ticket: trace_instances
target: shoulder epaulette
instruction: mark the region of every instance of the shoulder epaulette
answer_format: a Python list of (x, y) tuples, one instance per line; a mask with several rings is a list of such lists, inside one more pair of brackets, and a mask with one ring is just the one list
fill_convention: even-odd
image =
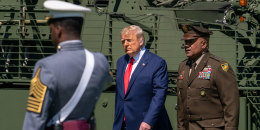
[(181, 61), (179, 65), (181, 65), (185, 64), (188, 59), (183, 60), (182, 63)]
[(188, 58), (182, 61), (183, 62), (184, 62), (188, 60)]
[(226, 61), (219, 57), (211, 54), (210, 57), (211, 58), (219, 62), (220, 63), (220, 67), (221, 67), (223, 71), (227, 72), (228, 71), (230, 67), (228, 66), (230, 66)]
[(221, 62), (225, 62), (223, 59), (217, 56), (211, 54), (210, 57), (211, 58), (217, 61)]

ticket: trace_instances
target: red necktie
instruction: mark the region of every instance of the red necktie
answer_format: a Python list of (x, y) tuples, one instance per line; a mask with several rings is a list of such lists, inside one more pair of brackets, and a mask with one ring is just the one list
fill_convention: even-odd
[(125, 72), (124, 79), (124, 85), (125, 95), (129, 84), (129, 81), (132, 69), (134, 60), (134, 58), (129, 59), (131, 60), (130, 63), (129, 63), (127, 68)]

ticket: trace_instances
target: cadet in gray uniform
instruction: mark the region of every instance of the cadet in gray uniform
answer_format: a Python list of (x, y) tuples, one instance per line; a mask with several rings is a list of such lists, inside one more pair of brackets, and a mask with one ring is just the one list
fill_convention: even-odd
[[(106, 58), (100, 53), (95, 53), (86, 51), (80, 39), (82, 25), (83, 23), (84, 12), (90, 11), (90, 9), (62, 1), (44, 1), (44, 7), (50, 9), (50, 17), (47, 22), (50, 26), (52, 40), (54, 45), (57, 46), (57, 53), (53, 55), (40, 60), (36, 64), (31, 82), (25, 119), (24, 121), (23, 130), (37, 130), (52, 129), (56, 126), (67, 127), (74, 130), (89, 129), (89, 120), (92, 115), (95, 105), (104, 87), (110, 84), (111, 80), (111, 77), (109, 73), (109, 65)], [(53, 117), (64, 108), (67, 104), (69, 107), (73, 105), (67, 103), (72, 99), (73, 96), (80, 98), (73, 109), (62, 122), (62, 114), (58, 115), (57, 121)], [(89, 73), (85, 73), (85, 64), (92, 64), (93, 70)], [(78, 97), (79, 94), (75, 92), (79, 88), (86, 88), (78, 92), (82, 92), (82, 96)], [(81, 78), (83, 74), (89, 75), (89, 82), (86, 83), (87, 77)], [(85, 57), (92, 54), (94, 62), (91, 63), (91, 58)], [(88, 85), (79, 85), (81, 81)], [(55, 124), (59, 121), (60, 125)], [(64, 110), (65, 113), (69, 111)], [(71, 102), (75, 104), (75, 101)]]

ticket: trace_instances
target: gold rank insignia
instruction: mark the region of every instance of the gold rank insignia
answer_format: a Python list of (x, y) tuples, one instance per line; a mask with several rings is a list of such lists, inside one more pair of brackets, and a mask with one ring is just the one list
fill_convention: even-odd
[(41, 83), (40, 78), (40, 72), (41, 68), (39, 68), (36, 73), (36, 74), (32, 80), (31, 81), (30, 89), (29, 94), (27, 108), (28, 111), (31, 111), (37, 113), (41, 113), (42, 106), (45, 95), (47, 89), (47, 85), (46, 87), (45, 85)]
[(223, 63), (225, 64), (221, 64), (222, 69), (226, 72), (227, 72), (229, 68), (228, 63)]

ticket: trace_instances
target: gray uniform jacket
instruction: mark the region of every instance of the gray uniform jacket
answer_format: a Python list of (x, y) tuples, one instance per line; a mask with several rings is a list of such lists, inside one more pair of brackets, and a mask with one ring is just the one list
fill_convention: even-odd
[[(74, 41), (67, 41), (60, 44), (61, 49), (57, 53), (53, 55), (40, 60), (37, 62), (34, 71), (29, 94), (28, 101), (27, 109), (23, 126), (23, 130), (44, 130), (49, 120), (66, 104), (73, 94), (77, 87), (82, 75), (85, 65), (86, 61), (84, 47), (80, 40)], [(67, 118), (66, 120), (88, 120), (93, 112), (94, 108), (100, 94), (104, 87), (111, 82), (111, 77), (109, 73), (109, 65), (106, 58), (100, 53), (91, 53), (94, 55), (95, 63), (94, 69), (89, 81), (88, 86), (79, 102), (75, 108)]]
[(177, 83), (178, 93), (178, 113), (177, 111), (178, 119), (178, 130), (202, 130), (210, 128), (227, 130), (238, 130), (239, 110), (239, 96), (238, 89), (235, 76), (233, 71), (229, 64), (225, 61), (207, 52), (197, 66), (194, 71), (193, 69), (189, 77), (189, 72), (190, 68), (187, 64), (187, 59), (180, 64), (178, 72), (179, 74)]

